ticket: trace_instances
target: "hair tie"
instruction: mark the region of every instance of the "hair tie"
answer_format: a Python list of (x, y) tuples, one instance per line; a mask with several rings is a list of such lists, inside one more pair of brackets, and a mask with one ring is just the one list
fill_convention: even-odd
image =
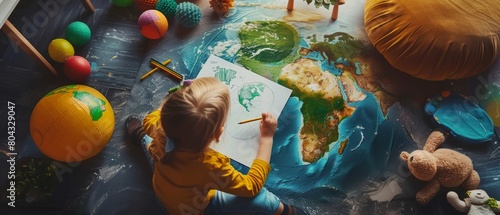
[(182, 84), (183, 87), (186, 87), (190, 85), (193, 81), (193, 79), (185, 79), (187, 80), (183, 80), (181, 84)]
[(165, 148), (165, 152), (168, 153), (174, 150), (175, 146), (174, 142), (172, 138), (167, 137), (166, 145)]
[(187, 80), (183, 80), (180, 85), (173, 87), (168, 90), (169, 93), (173, 93), (182, 88), (185, 87), (189, 86), (192, 82), (194, 80), (190, 79), (185, 79)]

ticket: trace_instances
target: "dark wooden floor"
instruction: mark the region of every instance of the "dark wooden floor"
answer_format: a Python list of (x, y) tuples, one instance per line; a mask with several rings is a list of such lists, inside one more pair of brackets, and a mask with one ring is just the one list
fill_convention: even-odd
[[(20, 1), (9, 19), (23, 34), (54, 66), (60, 73), (59, 78), (54, 77), (51, 73), (36, 63), (13, 43), (4, 33), (0, 34), (0, 126), (2, 127), (0, 149), (7, 151), (7, 101), (14, 102), (16, 106), (16, 151), (20, 157), (43, 157), (29, 137), (29, 121), (32, 109), (44, 95), (55, 88), (72, 83), (62, 75), (62, 65), (49, 58), (47, 48), (51, 40), (64, 36), (65, 26), (74, 21), (81, 21), (88, 24), (92, 32), (92, 40), (83, 47), (75, 47), (75, 54), (85, 57), (91, 64), (92, 74), (85, 84), (93, 87), (103, 93), (110, 102), (115, 114), (117, 125), (114, 135), (105, 149), (95, 157), (76, 164), (62, 164), (69, 168), (57, 186), (52, 199), (33, 204), (25, 205), (19, 199), (16, 209), (6, 208), (5, 197), (1, 199), (0, 214), (151, 214), (161, 214), (162, 210), (157, 203), (150, 185), (151, 172), (139, 147), (127, 147), (128, 142), (124, 142), (123, 122), (125, 117), (122, 112), (133, 85), (137, 82), (140, 69), (150, 42), (138, 32), (136, 22), (140, 13), (135, 7), (121, 8), (114, 5), (109, 1), (92, 1), (96, 10), (92, 14), (85, 11), (79, 1)], [(6, 173), (8, 167), (3, 161), (0, 165), (0, 173)], [(7, 177), (0, 177), (0, 185), (5, 184)], [(122, 162), (122, 157), (127, 157), (132, 162)], [(120, 171), (120, 177), (113, 177)], [(1, 158), (6, 158), (2, 153)]]

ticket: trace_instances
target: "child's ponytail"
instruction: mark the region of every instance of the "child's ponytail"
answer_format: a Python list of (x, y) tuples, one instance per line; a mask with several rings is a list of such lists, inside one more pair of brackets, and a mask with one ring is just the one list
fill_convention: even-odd
[(148, 149), (149, 153), (151, 154), (154, 161), (156, 162), (167, 163), (169, 159), (171, 156), (171, 150), (166, 150), (167, 138), (163, 129), (160, 125), (159, 127), (156, 128), (156, 130), (155, 134), (153, 138), (153, 141)]

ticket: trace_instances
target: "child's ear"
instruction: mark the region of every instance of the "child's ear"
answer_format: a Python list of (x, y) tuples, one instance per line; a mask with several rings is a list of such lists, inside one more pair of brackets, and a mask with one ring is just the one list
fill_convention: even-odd
[(214, 138), (217, 143), (220, 141), (220, 137), (224, 130), (224, 126), (220, 128), (219, 132), (217, 132)]

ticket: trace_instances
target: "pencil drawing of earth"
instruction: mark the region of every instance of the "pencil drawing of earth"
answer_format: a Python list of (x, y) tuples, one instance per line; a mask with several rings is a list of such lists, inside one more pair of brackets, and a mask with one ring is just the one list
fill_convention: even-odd
[(244, 124), (238, 124), (240, 121), (261, 116), (262, 112), (269, 112), (274, 102), (274, 94), (270, 88), (266, 84), (258, 82), (253, 82), (251, 83), (247, 83), (241, 86), (235, 86), (232, 90), (237, 92), (237, 98), (231, 98), (231, 109), (228, 124), (233, 126), (227, 126), (229, 135), (235, 138), (244, 140), (251, 139), (258, 135), (260, 131), (259, 128), (259, 121), (252, 122)]

